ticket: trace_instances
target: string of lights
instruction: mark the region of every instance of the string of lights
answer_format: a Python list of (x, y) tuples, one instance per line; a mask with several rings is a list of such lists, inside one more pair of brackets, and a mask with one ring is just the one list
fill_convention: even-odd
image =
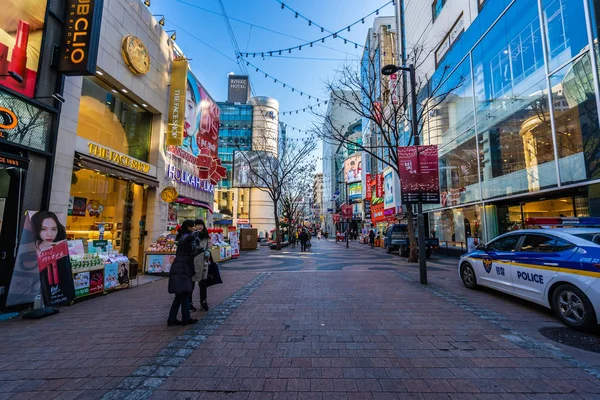
[(312, 111), (314, 107), (319, 107), (322, 105), (327, 105), (329, 101), (325, 100), (324, 101), (320, 101), (312, 105), (294, 110), (284, 111), (278, 113), (282, 116), (295, 114), (299, 114), (299, 112), (301, 112)]
[(255, 58), (257, 54), (264, 58), (266, 56), (281, 55), (286, 52), (289, 54), (293, 51), (301, 51), (303, 47), (313, 47), (314, 44), (323, 43), (330, 38), (343, 40), (345, 45), (349, 43), (354, 45), (355, 49), (359, 48), (364, 48), (364, 46), (339, 35), (342, 32), (350, 32), (352, 27), (358, 24), (365, 24), (365, 19), (374, 14), (379, 15), (380, 10), (390, 4), (395, 4), (395, 0), (390, 0), (382, 6), (371, 12), (365, 16), (337, 31), (331, 31), (318, 24), (315, 23), (311, 20), (290, 7), (285, 5), (281, 0), (275, 0), (280, 3), (283, 9), (287, 9), (293, 12), (296, 18), (301, 18), (308, 22), (308, 26), (313, 26), (320, 28), (321, 32), (326, 32), (330, 33), (327, 35), (312, 41), (306, 42), (300, 45), (281, 49), (256, 52), (257, 51), (251, 52), (247, 51), (245, 53), (247, 59), (251, 54)]
[[(255, 70), (255, 72), (259, 72), (263, 74), (266, 79), (273, 79), (274, 83), (278, 83), (282, 84), (283, 88), (289, 88), (293, 92), (300, 94), (300, 96), (306, 95), (309, 100), (314, 99), (318, 101), (325, 101), (315, 96), (299, 90), (298, 89), (287, 84), (276, 78), (270, 74), (255, 65), (244, 59), (246, 63), (246, 66), (252, 66)], [(243, 55), (238, 55), (238, 59), (243, 59)]]

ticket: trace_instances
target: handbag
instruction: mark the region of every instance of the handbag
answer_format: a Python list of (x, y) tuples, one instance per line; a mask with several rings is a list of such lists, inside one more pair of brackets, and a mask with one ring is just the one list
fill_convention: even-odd
[(208, 270), (208, 275), (206, 281), (206, 286), (209, 287), (213, 285), (219, 284), (223, 283), (217, 263), (215, 263), (211, 254)]

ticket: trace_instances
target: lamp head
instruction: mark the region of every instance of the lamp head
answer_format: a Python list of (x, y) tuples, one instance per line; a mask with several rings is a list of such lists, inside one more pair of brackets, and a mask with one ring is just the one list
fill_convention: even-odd
[(151, 1), (149, 0), (144, 0), (144, 4), (148, 7), (150, 7)]
[(171, 40), (175, 41), (176, 39), (176, 32), (173, 32), (171, 36), (170, 35)]
[(388, 64), (381, 69), (381, 73), (386, 76), (387, 76), (391, 75), (401, 69), (399, 67), (393, 64)]
[(158, 22), (160, 26), (164, 26), (165, 22), (165, 17), (163, 16)]
[(13, 71), (9, 71), (8, 74), (9, 76), (20, 84), (23, 82), (23, 78), (17, 73)]

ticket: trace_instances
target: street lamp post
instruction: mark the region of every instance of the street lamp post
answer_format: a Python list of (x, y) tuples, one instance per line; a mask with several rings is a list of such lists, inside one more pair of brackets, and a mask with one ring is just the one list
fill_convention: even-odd
[[(391, 64), (383, 67), (381, 71), (382, 74), (388, 76), (400, 70), (409, 72), (411, 97), (411, 112), (412, 116), (411, 121), (414, 143), (415, 147), (420, 145), (420, 141), (418, 129), (417, 112), (417, 103), (416, 84), (415, 69), (413, 64), (411, 64), (407, 67), (402, 67)], [(420, 281), (421, 284), (427, 284), (426, 246), (425, 241), (425, 235), (424, 218), (421, 199), (419, 198), (417, 205), (417, 221), (418, 237), (419, 259)]]

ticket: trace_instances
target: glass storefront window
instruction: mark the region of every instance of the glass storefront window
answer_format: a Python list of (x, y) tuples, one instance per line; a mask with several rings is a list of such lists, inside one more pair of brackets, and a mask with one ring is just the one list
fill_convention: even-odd
[(572, 62), (551, 76), (551, 80), (557, 141), (559, 152), (559, 163), (562, 183), (571, 183), (586, 180), (600, 179), (600, 128), (598, 124), (598, 114), (589, 52), (583, 56)]
[(82, 239), (86, 242), (99, 239), (99, 223), (103, 223), (105, 228), (104, 239), (110, 240), (114, 248), (129, 257), (136, 257), (139, 261), (144, 250), (143, 243), (144, 236), (139, 234), (145, 230), (146, 198), (146, 190), (140, 185), (110, 177), (88, 169), (81, 169), (73, 173), (71, 187), (71, 205), (68, 212), (67, 223), (67, 235), (69, 239)]
[(482, 208), (477, 205), (460, 208), (448, 209), (431, 213), (429, 217), (430, 227), (430, 234), (440, 240), (440, 246), (444, 248), (467, 249), (468, 243), (470, 238), (482, 238), (483, 231), (481, 223), (481, 212)]
[(147, 162), (149, 158), (153, 114), (133, 102), (95, 77), (87, 77), (83, 79), (77, 135), (138, 159)]
[(481, 173), (484, 199), (533, 191), (557, 185), (548, 103), (546, 77), (543, 65), (543, 55), (540, 49), (539, 19), (537, 7), (532, 7), (524, 1), (517, 1), (474, 50), (473, 57), (478, 136), (480, 152)]
[(588, 41), (583, 0), (542, 0), (543, 15), (548, 47), (549, 70), (553, 71), (572, 59), (588, 46)]

